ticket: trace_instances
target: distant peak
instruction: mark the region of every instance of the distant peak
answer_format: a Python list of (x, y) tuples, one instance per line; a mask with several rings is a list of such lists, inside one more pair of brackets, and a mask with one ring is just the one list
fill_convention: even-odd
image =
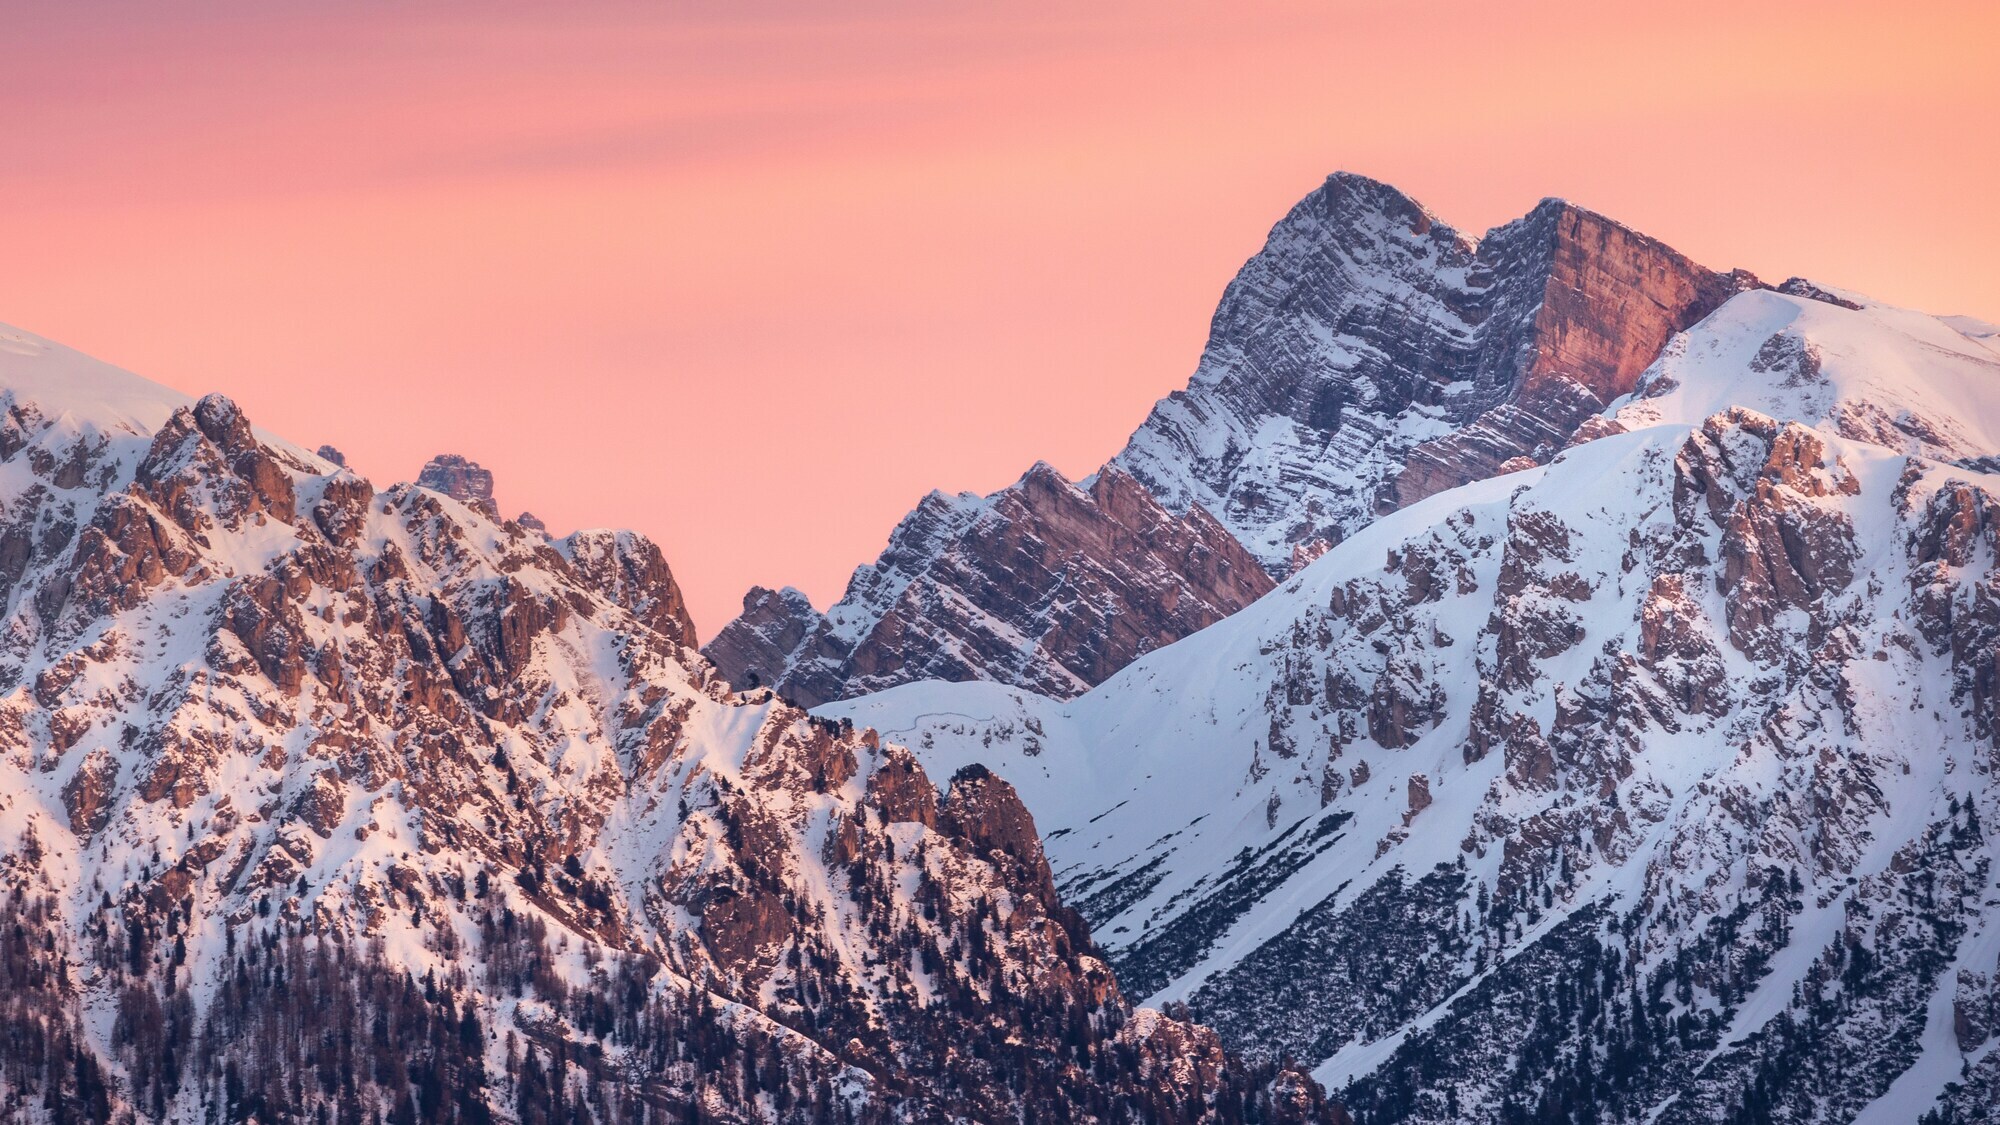
[(1665, 253), (1686, 261), (1686, 256), (1661, 240), (1606, 214), (1559, 196), (1543, 197), (1524, 217), (1495, 228), (1486, 234), (1488, 239), (1504, 231), (1525, 229), (1546, 231), (1548, 235), (1560, 239), (1576, 235), (1588, 236), (1588, 232), (1617, 232), (1658, 253)]
[(486, 471), (476, 462), (456, 453), (443, 453), (435, 456), (426, 463), (423, 472), (428, 473), (435, 471), (453, 471), (470, 470), (480, 472)]
[(1427, 234), (1433, 227), (1442, 227), (1456, 236), (1454, 231), (1418, 200), (1391, 184), (1358, 173), (1336, 171), (1299, 206), (1317, 208), (1324, 217), (1374, 215), (1392, 219), (1416, 234)]
[(1851, 310), (1861, 310), (1864, 303), (1853, 294), (1820, 285), (1804, 277), (1794, 276), (1776, 286), (1778, 292), (1817, 301)]
[(426, 463), (415, 481), (418, 485), (449, 496), (497, 521), (498, 509), (494, 499), (494, 477), (491, 471), (469, 459), (457, 454), (439, 454)]
[(1020, 479), (1020, 484), (1039, 483), (1070, 487), (1071, 483), (1068, 478), (1046, 460), (1037, 460)]

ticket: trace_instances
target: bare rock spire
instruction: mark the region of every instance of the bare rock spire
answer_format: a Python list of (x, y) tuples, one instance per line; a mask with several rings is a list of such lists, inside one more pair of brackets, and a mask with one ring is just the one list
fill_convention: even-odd
[(494, 499), (494, 477), (491, 471), (462, 455), (446, 453), (435, 456), (424, 466), (416, 481), (418, 485), (450, 496), (494, 520), (499, 520), (499, 511)]

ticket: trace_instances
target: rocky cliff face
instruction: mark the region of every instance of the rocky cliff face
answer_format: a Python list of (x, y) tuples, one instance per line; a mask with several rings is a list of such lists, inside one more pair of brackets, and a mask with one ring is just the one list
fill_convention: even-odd
[(1136, 481), (1113, 466), (1080, 487), (1040, 463), (1015, 484), (988, 497), (934, 493), (898, 526), (880, 560), (856, 572), (842, 601), (822, 616), (796, 591), (752, 590), (743, 615), (721, 630), (705, 651), (726, 676), (739, 685), (753, 676), (808, 705), (921, 679), (994, 680), (1065, 698), (1100, 682), (1133, 659), (1195, 632), (1247, 605), (1272, 587), (1271, 578), (1221, 525), (1197, 506), (1183, 516), (1167, 511)]
[(1199, 366), (1187, 389), (1162, 400), (1115, 461), (1176, 510), (1198, 503), (1214, 513), (1277, 574), (1286, 573), (1299, 546), (1337, 542), (1380, 514), (1456, 485), (1545, 461), (1562, 448), (1580, 423), (1626, 392), (1673, 334), (1695, 322), (1754, 279), (1708, 271), (1660, 243), (1587, 210), (1554, 199), (1476, 241), (1455, 231), (1397, 190), (1359, 176), (1335, 175), (1287, 214), (1225, 292)]
[(1624, 398), (1540, 466), (1433, 495), (1357, 531), (1251, 608), (1066, 704), (997, 685), (913, 685), (824, 709), (902, 738), (935, 770), (981, 762), (1009, 775), (1039, 818), (1060, 889), (1090, 918), (1129, 988), (1160, 1001), (1183, 1000), (1245, 1052), (1307, 1060), (1362, 1121), (1724, 1120), (1822, 1122), (1981, 1119), (2000, 1087), (1993, 1016), (2000, 934), (1992, 823), (2000, 813), (1993, 665), (2000, 649), (1993, 451), (2000, 446), (2000, 363), (1983, 340), (1936, 319), (1800, 283), (1741, 294), (1665, 347)]
[(630, 532), (547, 537), (417, 486), (379, 491), (341, 466), (258, 431), (227, 398), (190, 401), (21, 333), (0, 330), (0, 934), (0, 1115), (12, 1120), (635, 1121), (1011, 1120), (1083, 1115), (1101, 1120), (1324, 1119), (1333, 1113), (1303, 1076), (1236, 1065), (1208, 1030), (1129, 1005), (1078, 916), (1059, 899), (1032, 820), (1007, 783), (980, 769), (937, 784), (907, 752), (759, 693), (737, 694), (701, 658), (660, 552)]

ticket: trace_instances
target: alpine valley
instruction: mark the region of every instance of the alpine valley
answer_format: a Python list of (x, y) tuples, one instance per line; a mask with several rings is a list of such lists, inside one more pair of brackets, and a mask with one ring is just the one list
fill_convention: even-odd
[(1994, 1121), (2000, 1100), (2000, 785), (2000, 327), (1893, 308), (1827, 285), (1712, 270), (1607, 218), (1554, 199), (1475, 239), (1383, 183), (1337, 174), (1292, 209), (1226, 291), (1192, 380), (1156, 405), (1120, 454), (1079, 482), (1042, 463), (993, 496), (931, 494), (824, 613), (796, 590), (758, 590), (702, 650), (666, 558), (643, 536), (502, 518), (491, 473), (454, 455), (379, 491), (341, 461), (257, 429), (227, 397), (188, 398), (18, 330), (0, 334), (0, 1119), (42, 1122), (577, 1122), (1956, 1123)]

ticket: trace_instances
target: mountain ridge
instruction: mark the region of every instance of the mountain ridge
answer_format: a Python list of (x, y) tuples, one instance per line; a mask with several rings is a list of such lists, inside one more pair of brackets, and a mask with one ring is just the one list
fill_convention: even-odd
[[(1112, 474), (1151, 494), (1151, 503), (1184, 519), (1207, 553), (1234, 553), (1227, 537), (1277, 579), (1380, 514), (1460, 483), (1536, 464), (1557, 453), (1584, 421), (1625, 392), (1668, 339), (1756, 279), (1705, 270), (1658, 241), (1570, 202), (1546, 198), (1525, 216), (1472, 239), (1402, 192), (1364, 176), (1337, 172), (1292, 209), (1226, 288), (1189, 386), (1159, 401), (1119, 453), (1085, 483)], [(751, 674), (810, 705), (926, 678), (987, 679), (1059, 695), (1078, 694), (1152, 648), (1180, 639), (1239, 609), (1264, 589), (1218, 587), (1213, 574), (1188, 572), (1170, 550), (1112, 554), (1086, 543), (1066, 543), (1075, 565), (1156, 594), (1120, 599), (1118, 614), (1147, 616), (1149, 629), (1137, 637), (1051, 635), (1041, 607), (1066, 595), (1059, 571), (1038, 555), (1044, 536), (979, 541), (975, 513), (1023, 497), (1022, 522), (1032, 529), (1047, 522), (1022, 482), (984, 498), (930, 495), (897, 527), (878, 562), (858, 569), (842, 598), (822, 615), (800, 598), (755, 588), (746, 595), (745, 614), (719, 631), (707, 650), (728, 676)], [(966, 579), (966, 571), (1024, 576), (1018, 584)], [(1174, 611), (1190, 594), (1204, 608), (1190, 615)], [(924, 582), (911, 602), (898, 575)]]
[(1032, 819), (1006, 782), (980, 769), (935, 784), (906, 751), (762, 693), (736, 693), (700, 658), (661, 554), (637, 534), (582, 532), (557, 540), (423, 486), (374, 487), (335, 462), (264, 437), (227, 397), (186, 398), (11, 329), (0, 368), (0, 771), (0, 1043), (0, 1114), (22, 1120), (639, 1121), (670, 1115), (717, 1121), (945, 1121), (1082, 1111), (1098, 1118), (1341, 1119), (1303, 1075), (1233, 1061), (1209, 1030), (1128, 1003), (1077, 915), (1057, 898)]
[(1164, 509), (1130, 476), (1111, 466), (1079, 484), (1040, 461), (1012, 485), (988, 495), (930, 493), (894, 532), (878, 562), (858, 568), (841, 601), (822, 615), (802, 595), (755, 588), (745, 596), (745, 614), (720, 630), (703, 651), (734, 682), (752, 676), (809, 705), (918, 678), (998, 679), (1061, 695), (1080, 693), (1140, 653), (1173, 642), (1246, 606), (1273, 583), (1221, 524), (1197, 507), (1179, 516)]

